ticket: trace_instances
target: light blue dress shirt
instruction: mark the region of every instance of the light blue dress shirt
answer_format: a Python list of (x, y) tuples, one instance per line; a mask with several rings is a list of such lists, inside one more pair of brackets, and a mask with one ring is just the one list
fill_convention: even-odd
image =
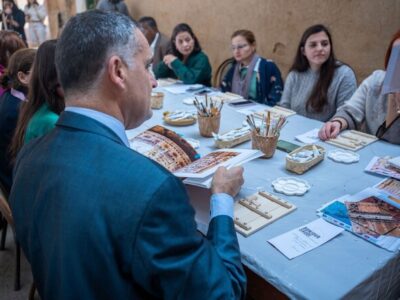
[[(128, 139), (126, 135), (124, 125), (119, 120), (114, 117), (109, 115), (102, 112), (91, 109), (73, 106), (69, 106), (64, 109), (67, 111), (77, 113), (93, 119), (101, 123), (105, 126), (112, 130), (124, 143), (127, 147), (131, 147), (130, 146)], [(213, 194), (211, 197), (210, 210), (210, 214), (211, 218), (221, 215), (225, 215), (229, 216), (233, 219), (234, 200), (230, 195), (223, 193)]]

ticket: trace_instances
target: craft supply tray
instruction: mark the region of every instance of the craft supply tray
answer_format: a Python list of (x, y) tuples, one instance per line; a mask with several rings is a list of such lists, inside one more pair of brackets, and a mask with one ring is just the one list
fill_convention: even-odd
[(235, 201), (234, 214), (234, 222), (236, 231), (246, 237), (261, 229), (295, 210), (296, 206), (289, 202), (284, 200), (278, 196), (261, 190), (260, 192), (239, 200), (240, 201)]
[[(325, 155), (325, 149), (318, 145), (309, 144), (311, 145), (306, 145), (295, 150), (289, 153), (286, 157), (286, 169), (297, 174), (302, 174), (304, 173), (317, 164), (323, 160)], [(305, 162), (298, 162), (291, 159), (290, 160), (290, 156), (299, 152), (306, 150), (313, 150), (313, 146), (314, 146), (319, 150), (320, 154), (312, 159)]]
[(325, 141), (325, 142), (341, 148), (353, 151), (357, 151), (362, 148), (378, 140), (376, 136), (362, 132), (354, 130), (346, 130), (341, 133), (336, 138)]
[(235, 146), (250, 140), (251, 138), (251, 132), (249, 131), (248, 133), (233, 139), (229, 140), (215, 140), (215, 147), (220, 149), (227, 148), (231, 148)]
[(196, 117), (189, 117), (187, 118), (174, 120), (169, 118), (170, 112), (164, 112), (163, 119), (165, 123), (170, 125), (177, 126), (188, 126), (196, 123)]

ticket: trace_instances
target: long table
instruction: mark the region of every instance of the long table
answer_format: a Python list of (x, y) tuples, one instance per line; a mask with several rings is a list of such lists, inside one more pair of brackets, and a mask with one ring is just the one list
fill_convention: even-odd
[[(292, 260), (288, 259), (266, 241), (271, 238), (308, 223), (317, 218), (316, 210), (329, 201), (346, 194), (354, 194), (363, 189), (376, 184), (385, 178), (376, 175), (372, 175), (363, 171), (370, 160), (375, 156), (400, 156), (400, 146), (393, 145), (380, 140), (358, 151), (361, 160), (355, 164), (340, 164), (326, 158), (321, 163), (302, 175), (297, 175), (285, 169), (285, 153), (277, 150), (271, 159), (258, 159), (245, 164), (245, 182), (239, 196), (245, 196), (255, 193), (260, 187), (274, 194), (271, 182), (278, 177), (295, 176), (308, 181), (312, 188), (303, 196), (279, 196), (297, 205), (297, 210), (246, 238), (239, 234), (238, 235), (243, 264), (290, 298), (297, 299), (398, 299), (400, 292), (400, 255), (380, 248), (348, 232), (344, 232), (329, 242), (311, 251)], [(126, 132), (129, 138), (155, 125), (160, 124), (177, 132), (185, 137), (200, 140), (201, 145), (197, 152), (203, 155), (215, 150), (213, 140), (200, 137), (197, 124), (186, 127), (173, 127), (162, 123), (162, 112), (176, 110), (195, 110), (194, 106), (189, 106), (182, 103), (182, 99), (187, 98), (190, 94), (172, 94), (165, 91), (164, 109), (153, 111), (153, 117), (138, 128)], [(323, 123), (297, 115), (288, 118), (288, 123), (281, 132), (280, 138), (294, 143), (301, 144), (295, 140), (295, 136), (315, 128), (320, 128)], [(221, 133), (241, 126), (245, 116), (226, 104), (222, 110)], [(207, 229), (209, 210), (209, 201), (200, 192), (192, 201), (196, 211), (196, 220), (200, 231)], [(319, 144), (328, 151), (337, 147), (321, 142)], [(251, 148), (250, 142), (237, 146), (241, 148)], [(156, 89), (163, 91), (162, 87)]]

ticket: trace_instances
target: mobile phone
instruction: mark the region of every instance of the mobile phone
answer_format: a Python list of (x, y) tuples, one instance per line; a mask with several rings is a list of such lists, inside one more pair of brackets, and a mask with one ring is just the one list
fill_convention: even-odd
[(196, 84), (186, 89), (186, 92), (198, 92), (204, 89), (205, 87), (201, 84)]
[(203, 89), (195, 93), (195, 95), (204, 95), (211, 92), (212, 91), (207, 88), (203, 88)]
[(277, 149), (278, 149), (287, 153), (289, 153), (295, 150), (301, 146), (284, 140), (278, 140), (277, 145)]
[(254, 102), (250, 100), (244, 100), (242, 101), (238, 101), (229, 103), (229, 105), (236, 107), (241, 106), (254, 104)]

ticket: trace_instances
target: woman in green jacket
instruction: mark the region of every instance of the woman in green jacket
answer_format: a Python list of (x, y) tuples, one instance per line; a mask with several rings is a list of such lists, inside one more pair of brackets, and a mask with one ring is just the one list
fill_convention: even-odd
[(65, 109), (64, 95), (58, 81), (55, 64), (55, 58), (56, 40), (48, 40), (41, 44), (38, 49), (32, 69), (31, 78), (29, 86), (29, 93), (27, 98), (28, 102), (24, 103), (21, 109), (17, 126), (13, 139), (11, 147), (11, 154), (15, 157), (24, 144), (28, 143), (32, 139), (37, 138), (46, 134), (54, 128), (60, 113)]
[(185, 84), (203, 84), (207, 86), (211, 86), (211, 66), (207, 56), (201, 49), (201, 47), (197, 38), (194, 34), (190, 26), (184, 23), (180, 23), (174, 29), (171, 38), (171, 53), (164, 56), (163, 61), (158, 64), (155, 71), (156, 78), (176, 78), (180, 80)]

